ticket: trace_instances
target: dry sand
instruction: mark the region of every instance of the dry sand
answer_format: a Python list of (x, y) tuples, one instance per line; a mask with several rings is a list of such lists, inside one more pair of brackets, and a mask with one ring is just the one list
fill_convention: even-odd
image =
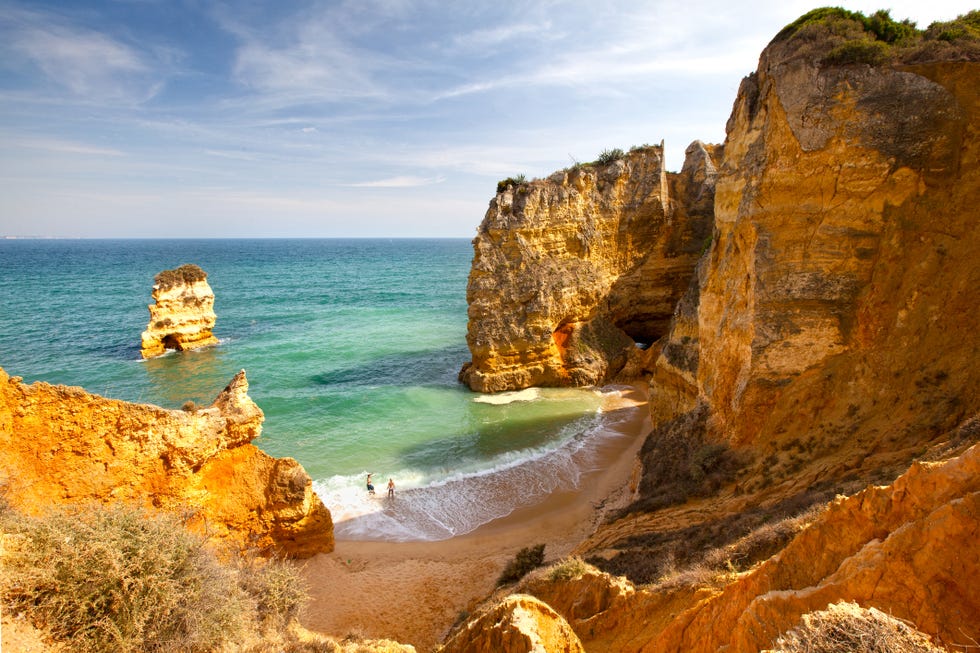
[(584, 474), (578, 490), (553, 492), (539, 504), (490, 523), (469, 534), (443, 541), (402, 543), (338, 541), (334, 553), (318, 555), (306, 563), (304, 575), (310, 585), (312, 600), (302, 621), (305, 627), (340, 639), (349, 635), (368, 638), (389, 638), (428, 651), (438, 644), (454, 623), (492, 593), (502, 569), (520, 548), (545, 543), (546, 564), (568, 556), (575, 546), (591, 534), (603, 512), (627, 500), (637, 451), (650, 427), (644, 386), (637, 386), (608, 400), (604, 411), (623, 411), (623, 419), (613, 428), (630, 437), (618, 438), (600, 452), (600, 471)]

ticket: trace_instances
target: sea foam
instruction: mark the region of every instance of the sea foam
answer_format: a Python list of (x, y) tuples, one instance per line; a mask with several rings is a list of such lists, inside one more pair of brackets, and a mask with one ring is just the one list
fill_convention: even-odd
[(333, 515), (336, 539), (343, 540), (402, 541), (433, 541), (446, 539), (471, 532), (483, 525), (506, 516), (519, 509), (536, 505), (554, 491), (578, 489), (583, 475), (596, 469), (598, 453), (613, 442), (628, 437), (618, 426), (624, 419), (622, 412), (597, 412), (593, 415), (567, 425), (559, 438), (543, 447), (510, 452), (442, 474), (408, 469), (390, 473), (397, 485), (394, 498), (388, 498), (386, 488), (389, 475), (374, 476), (375, 495), (368, 494), (365, 485), (367, 470), (357, 475), (332, 477), (314, 483), (314, 487)]

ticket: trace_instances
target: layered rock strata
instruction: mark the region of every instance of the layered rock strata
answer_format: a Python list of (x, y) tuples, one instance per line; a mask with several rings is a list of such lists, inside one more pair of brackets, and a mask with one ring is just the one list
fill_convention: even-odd
[(172, 270), (166, 270), (155, 276), (152, 294), (155, 303), (148, 306), (150, 317), (148, 325), (141, 338), (141, 353), (143, 358), (150, 358), (164, 354), (167, 349), (182, 351), (218, 344), (218, 340), (212, 333), (216, 320), (214, 309), (214, 293), (207, 281), (207, 275), (198, 265), (186, 264)]
[(37, 383), (26, 385), (0, 369), (0, 479), (5, 485), (6, 499), (23, 511), (37, 514), (54, 505), (125, 501), (189, 515), (190, 523), (215, 537), (300, 557), (333, 550), (333, 532), (330, 514), (312, 489), (312, 481), (300, 464), (291, 458), (273, 459), (249, 442), (260, 434), (264, 414), (248, 396), (248, 382), (242, 370), (208, 407), (184, 411), (106, 399), (77, 388)]
[(874, 608), (911, 623), (945, 647), (980, 640), (980, 596), (974, 586), (980, 574), (980, 549), (973, 545), (980, 533), (980, 444), (943, 463), (918, 463), (888, 487), (871, 487), (851, 497), (841, 497), (776, 555), (750, 571), (732, 576), (727, 584), (711, 587), (637, 588), (625, 580), (592, 570), (568, 581), (554, 581), (542, 573), (524, 583), (520, 590), (538, 597), (562, 616), (589, 651), (757, 651), (769, 648), (779, 635), (798, 625), (803, 615), (825, 609), (828, 604), (847, 601)]
[(466, 338), (473, 358), (463, 369), (459, 378), (476, 391), (491, 392), (537, 386), (591, 385), (610, 380), (626, 366), (637, 367), (638, 343), (648, 344), (660, 338), (667, 329), (675, 304), (687, 287), (695, 265), (710, 233), (717, 147), (694, 143), (688, 148), (687, 159), (680, 175), (665, 172), (662, 146), (647, 146), (609, 163), (580, 166), (556, 173), (547, 179), (508, 185), (493, 199), (474, 241), (474, 257), (467, 290), (469, 324)]
[(652, 403), (662, 420), (690, 410), (698, 399), (710, 405), (713, 432), (737, 446), (803, 438), (833, 446), (858, 434), (865, 450), (901, 447), (919, 440), (923, 431), (940, 433), (980, 407), (980, 370), (974, 365), (980, 346), (974, 307), (980, 302), (980, 269), (972, 257), (980, 243), (980, 213), (979, 64), (969, 62), (881, 66), (825, 64), (811, 42), (793, 38), (775, 41), (761, 56), (758, 71), (744, 80), (733, 110), (715, 192), (715, 233), (696, 288), (679, 308), (651, 383)]

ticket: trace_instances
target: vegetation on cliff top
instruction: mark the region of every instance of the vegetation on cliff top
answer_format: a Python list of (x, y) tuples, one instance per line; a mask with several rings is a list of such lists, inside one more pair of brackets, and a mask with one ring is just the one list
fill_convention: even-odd
[(173, 270), (165, 270), (157, 274), (154, 278), (155, 285), (161, 290), (166, 290), (175, 286), (185, 284), (191, 284), (200, 281), (206, 280), (207, 274), (199, 266), (192, 264), (185, 264)]
[(972, 11), (953, 20), (933, 23), (925, 30), (918, 29), (914, 22), (907, 19), (899, 21), (892, 18), (888, 10), (879, 10), (868, 16), (838, 7), (823, 7), (808, 12), (781, 30), (769, 45), (784, 43), (795, 48), (798, 54), (812, 57), (825, 65), (865, 64), (874, 66), (892, 63), (918, 63), (932, 61), (980, 61), (980, 11)]

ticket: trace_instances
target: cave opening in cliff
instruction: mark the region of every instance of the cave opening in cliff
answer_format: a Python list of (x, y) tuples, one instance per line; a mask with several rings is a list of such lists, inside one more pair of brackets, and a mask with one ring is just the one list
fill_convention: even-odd
[(172, 350), (179, 350), (181, 349), (179, 341), (177, 334), (168, 334), (162, 338), (162, 343), (165, 349)]

